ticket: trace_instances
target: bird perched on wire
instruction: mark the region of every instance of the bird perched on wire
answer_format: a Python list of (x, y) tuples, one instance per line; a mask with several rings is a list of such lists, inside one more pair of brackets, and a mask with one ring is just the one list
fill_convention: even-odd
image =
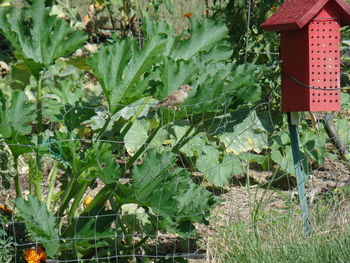
[(155, 108), (157, 109), (160, 108), (172, 108), (176, 110), (178, 110), (178, 108), (177, 106), (183, 103), (188, 97), (188, 91), (193, 90), (193, 89), (190, 85), (186, 84), (182, 85), (181, 85), (178, 89), (168, 96), (163, 100), (159, 102)]

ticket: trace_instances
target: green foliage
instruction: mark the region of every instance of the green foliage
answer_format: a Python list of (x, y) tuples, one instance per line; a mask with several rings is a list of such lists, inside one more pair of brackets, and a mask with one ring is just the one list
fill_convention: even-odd
[(39, 78), (39, 72), (50, 65), (58, 58), (72, 52), (82, 45), (86, 40), (86, 35), (81, 31), (75, 31), (67, 25), (65, 21), (55, 16), (49, 16), (50, 11), (44, 6), (44, 0), (34, 0), (32, 6), (27, 10), (10, 7), (0, 7), (0, 31), (10, 42), (17, 52), (19, 56), (26, 64), (36, 78)]
[[(306, 263), (310, 262), (315, 263), (322, 261), (332, 263), (335, 258), (341, 262), (347, 262), (350, 258), (350, 230), (349, 225), (346, 221), (346, 215), (342, 218), (340, 218), (346, 206), (343, 199), (336, 196), (330, 196), (328, 201), (333, 205), (330, 205), (320, 200), (311, 212), (312, 224), (315, 230), (310, 238), (306, 238), (301, 226), (302, 224), (300, 214), (296, 206), (277, 210), (266, 207), (258, 207), (256, 213), (261, 214), (261, 219), (257, 222), (242, 222), (234, 224), (230, 224), (219, 229), (219, 233), (209, 245), (211, 254), (216, 257), (216, 262), (222, 263), (231, 262), (271, 262), (275, 263), (282, 262), (301, 262)], [(256, 232), (251, 230), (256, 228)]]
[(234, 175), (240, 175), (243, 171), (242, 165), (240, 160), (236, 156), (232, 155), (225, 155), (220, 163), (219, 158), (219, 151), (211, 146), (204, 146), (197, 160), (196, 165), (199, 171), (203, 172), (204, 176), (208, 181), (216, 186), (222, 186), (226, 185), (230, 182), (230, 178)]
[(173, 45), (170, 55), (174, 60), (189, 60), (193, 57), (202, 52), (207, 52), (217, 46), (222, 47), (223, 45), (218, 43), (220, 42), (227, 38), (227, 28), (223, 23), (216, 24), (209, 20), (203, 20), (201, 21), (193, 20), (191, 27), (192, 32), (189, 38), (182, 40), (177, 39)]
[[(15, 217), (24, 221), (28, 238), (44, 246), (50, 258), (55, 257), (60, 260), (87, 259), (110, 256), (116, 246), (123, 256), (138, 252), (147, 254), (145, 242), (161, 232), (188, 238), (196, 236), (196, 224), (207, 224), (210, 211), (221, 201), (202, 186), (210, 184), (220, 188), (229, 184), (233, 176), (243, 173), (242, 161), (255, 162), (267, 170), (267, 162), (274, 162), (285, 172), (294, 173), (291, 159), (290, 142), (280, 115), (274, 115), (258, 105), (266, 95), (275, 95), (274, 87), (279, 84), (274, 78), (278, 70), (271, 70), (263, 64), (272, 57), (261, 57), (253, 63), (238, 64), (242, 59), (242, 51), (236, 52), (244, 39), (242, 33), (233, 54), (228, 37), (229, 29), (220, 21), (189, 19), (190, 27), (179, 34), (165, 21), (153, 22), (149, 18), (143, 19), (142, 38), (139, 42), (127, 36), (126, 22), (122, 21), (121, 37), (113, 37), (113, 43), (103, 44), (86, 61), (94, 76), (69, 64), (72, 60), (56, 60), (70, 54), (84, 43), (86, 36), (80, 31), (74, 31), (64, 20), (52, 15), (41, 0), (34, 0), (29, 9), (0, 8), (0, 31), (12, 44), (22, 62), (15, 64), (9, 82), (13, 88), (0, 93), (0, 133), (17, 166), (18, 157), (28, 152), (36, 151), (36, 160), (32, 153), (25, 157), (30, 167), (29, 183), (40, 186), (45, 176), (40, 169), (40, 155), (45, 154), (56, 161), (48, 179), (50, 191), (46, 201), (47, 207), (36, 198), (29, 196), (28, 201), (17, 197)], [(326, 150), (317, 133), (303, 124), (303, 135), (305, 158), (310, 158), (318, 164), (324, 161)], [(155, 105), (183, 84), (189, 84), (194, 88), (178, 112), (171, 109), (155, 109)], [(272, 50), (271, 42), (252, 27), (250, 48), (256, 51)], [(84, 196), (98, 184), (103, 185), (89, 205), (82, 205)], [(125, 6), (120, 9), (130, 18), (133, 6)], [(121, 4), (114, 1), (104, 1), (106, 7)], [(15, 177), (17, 194), (20, 193), (18, 173)], [(165, 4), (171, 11), (171, 1), (151, 1)], [(57, 171), (60, 189), (54, 188)], [(196, 183), (193, 175), (202, 177)], [(236, 8), (246, 5), (241, 3)], [(53, 211), (55, 217), (48, 212)]]
[(132, 186), (133, 197), (139, 205), (150, 207), (155, 215), (159, 215), (164, 218), (165, 230), (168, 230), (171, 225), (181, 231), (186, 233), (185, 229), (194, 229), (188, 225), (197, 222), (205, 222), (205, 218), (211, 207), (216, 201), (212, 194), (192, 182), (185, 170), (172, 167), (176, 157), (176, 155), (170, 152), (164, 152), (160, 155), (153, 149), (148, 151), (144, 158), (144, 163), (133, 170), (133, 181)]
[[(12, 234), (11, 236), (11, 228), (13, 227), (12, 222), (12, 215), (10, 211), (2, 208), (0, 208), (0, 248), (1, 246), (0, 254), (0, 258), (1, 262), (8, 263), (14, 262), (15, 246), (15, 238)], [(5, 209), (6, 207), (2, 205)]]
[(56, 218), (48, 212), (46, 206), (42, 203), (35, 197), (31, 196), (28, 196), (28, 201), (20, 198), (16, 199), (16, 207), (19, 212), (17, 216), (23, 220), (26, 226), (26, 229), (35, 242), (41, 243), (45, 246), (46, 253), (49, 257), (53, 257), (58, 252), (59, 246), (59, 236), (58, 229), (56, 225)]
[(87, 64), (92, 68), (93, 72), (99, 81), (108, 100), (110, 111), (113, 113), (121, 107), (117, 104), (129, 103), (134, 101), (142, 96), (143, 90), (135, 89), (135, 87), (140, 81), (140, 77), (145, 73), (149, 71), (155, 63), (159, 62), (161, 58), (161, 53), (166, 43), (156, 36), (150, 41), (148, 41), (144, 48), (139, 50), (136, 42), (130, 39), (122, 40), (111, 46), (102, 47), (99, 52), (91, 56), (91, 58), (87, 60)]
[(35, 120), (35, 106), (29, 102), (27, 97), (24, 92), (20, 91), (16, 91), (12, 93), (12, 98), (5, 98), (4, 94), (0, 90), (0, 106), (2, 109), (0, 113), (0, 133), (4, 138), (8, 138), (16, 134), (25, 135), (31, 133), (31, 126), (27, 125), (31, 122)]

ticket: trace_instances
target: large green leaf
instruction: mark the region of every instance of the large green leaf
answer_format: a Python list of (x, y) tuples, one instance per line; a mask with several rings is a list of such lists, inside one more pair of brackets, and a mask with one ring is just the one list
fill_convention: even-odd
[(134, 155), (137, 150), (145, 143), (148, 137), (149, 123), (145, 120), (137, 120), (125, 135), (124, 139), (125, 147), (127, 151), (130, 155)]
[(192, 62), (180, 61), (175, 61), (169, 58), (165, 58), (162, 65), (160, 67), (161, 74), (160, 77), (163, 85), (163, 89), (158, 89), (156, 94), (159, 99), (164, 99), (168, 95), (175, 91), (182, 85), (188, 82), (193, 79), (193, 76), (197, 75), (199, 71), (198, 65), (196, 65)]
[(48, 109), (44, 112), (54, 121), (62, 122), (67, 128), (69, 132), (78, 127), (83, 122), (89, 119), (96, 114), (94, 109), (89, 105), (87, 103), (83, 102), (84, 92), (80, 89), (75, 86), (77, 85), (72, 79), (66, 78), (67, 79), (57, 81), (57, 87), (51, 88), (51, 92), (57, 96), (50, 96), (56, 98), (54, 99), (44, 98), (44, 102)]
[(225, 24), (221, 23), (217, 24), (209, 20), (205, 19), (200, 21), (194, 20), (192, 21), (191, 32), (191, 37), (183, 41), (180, 40), (179, 42), (175, 43), (171, 54), (171, 57), (177, 60), (183, 59), (184, 60), (188, 60), (201, 52), (208, 51), (212, 48), (221, 43), (218, 43), (228, 36), (228, 30)]
[(225, 155), (222, 161), (219, 160), (219, 151), (212, 146), (208, 145), (202, 148), (202, 153), (198, 158), (196, 164), (197, 169), (202, 172), (204, 176), (208, 181), (216, 186), (223, 186), (229, 183), (232, 176), (242, 174), (243, 170), (241, 162), (236, 156), (232, 155)]
[(254, 111), (250, 111), (250, 109), (242, 109), (218, 118), (213, 125), (215, 130), (213, 130), (221, 142), (224, 144), (226, 152), (237, 154), (252, 151), (259, 153), (268, 147), (268, 135), (273, 129), (269, 114), (268, 112), (262, 112), (258, 114)]
[[(132, 185), (135, 200), (141, 205), (150, 207), (155, 214), (160, 216), (171, 225), (177, 229), (181, 228), (182, 223), (187, 224), (187, 232), (189, 229), (189, 224), (196, 222), (205, 222), (205, 215), (208, 215), (211, 207), (216, 201), (212, 194), (201, 187), (193, 183), (184, 169), (174, 168), (176, 155), (170, 152), (165, 152), (158, 154), (154, 149), (150, 149), (146, 154), (142, 165), (138, 166), (133, 169), (133, 181)], [(167, 224), (163, 222), (165, 227)]]
[(25, 135), (30, 133), (32, 128), (27, 124), (35, 120), (35, 106), (29, 102), (28, 98), (23, 91), (16, 91), (12, 93), (12, 98), (6, 100), (0, 90), (0, 97), (1, 99), (0, 104), (1, 108), (0, 115), (0, 133), (3, 137), (7, 138), (12, 137), (13, 133)]
[(35, 197), (29, 195), (27, 200), (20, 198), (16, 199), (15, 205), (19, 212), (17, 215), (22, 218), (26, 226), (27, 231), (29, 232), (32, 238), (35, 242), (42, 243), (46, 250), (46, 254), (50, 257), (54, 257), (58, 250), (60, 245), (59, 240), (58, 229), (56, 225), (56, 218), (48, 212), (46, 206), (42, 203)]
[(11, 43), (16, 50), (18, 54), (24, 61), (31, 70), (33, 74), (37, 77), (41, 69), (50, 65), (58, 58), (74, 51), (82, 45), (86, 41), (87, 37), (83, 31), (75, 31), (62, 19), (54, 15), (50, 16), (50, 10), (45, 7), (44, 0), (33, 0), (32, 5), (28, 10), (10, 7), (0, 7), (0, 31)]
[(161, 55), (164, 49), (166, 42), (157, 36), (153, 36), (146, 44), (144, 48), (140, 50), (134, 40), (128, 39), (119, 41), (112, 45), (102, 47), (97, 53), (93, 55), (87, 60), (87, 64), (91, 67), (93, 72), (100, 83), (108, 100), (110, 109), (114, 114), (117, 109), (121, 108), (120, 103), (130, 103), (142, 97), (143, 90), (136, 85), (141, 81), (143, 74), (150, 71), (154, 64), (158, 63), (161, 59)]

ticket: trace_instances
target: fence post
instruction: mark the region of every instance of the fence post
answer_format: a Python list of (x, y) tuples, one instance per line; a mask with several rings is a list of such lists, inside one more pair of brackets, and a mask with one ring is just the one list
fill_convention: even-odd
[(294, 166), (297, 182), (297, 187), (301, 208), (303, 225), (306, 236), (311, 236), (312, 232), (312, 228), (310, 223), (308, 205), (305, 190), (304, 175), (302, 169), (302, 161), (303, 161), (300, 157), (299, 147), (298, 140), (298, 133), (297, 126), (299, 123), (299, 117), (298, 112), (287, 112), (288, 120), (288, 125), (290, 134), (292, 151), (293, 156)]

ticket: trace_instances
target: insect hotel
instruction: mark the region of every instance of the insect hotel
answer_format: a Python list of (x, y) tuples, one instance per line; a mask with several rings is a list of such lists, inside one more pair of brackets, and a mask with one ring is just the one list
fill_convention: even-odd
[(286, 112), (309, 111), (336, 111), (340, 110), (340, 27), (346, 25), (350, 25), (350, 5), (344, 0), (286, 0), (276, 12), (261, 25), (264, 30), (271, 31), (280, 31), (281, 35), (280, 44), (281, 72), (282, 76), (282, 111)]

